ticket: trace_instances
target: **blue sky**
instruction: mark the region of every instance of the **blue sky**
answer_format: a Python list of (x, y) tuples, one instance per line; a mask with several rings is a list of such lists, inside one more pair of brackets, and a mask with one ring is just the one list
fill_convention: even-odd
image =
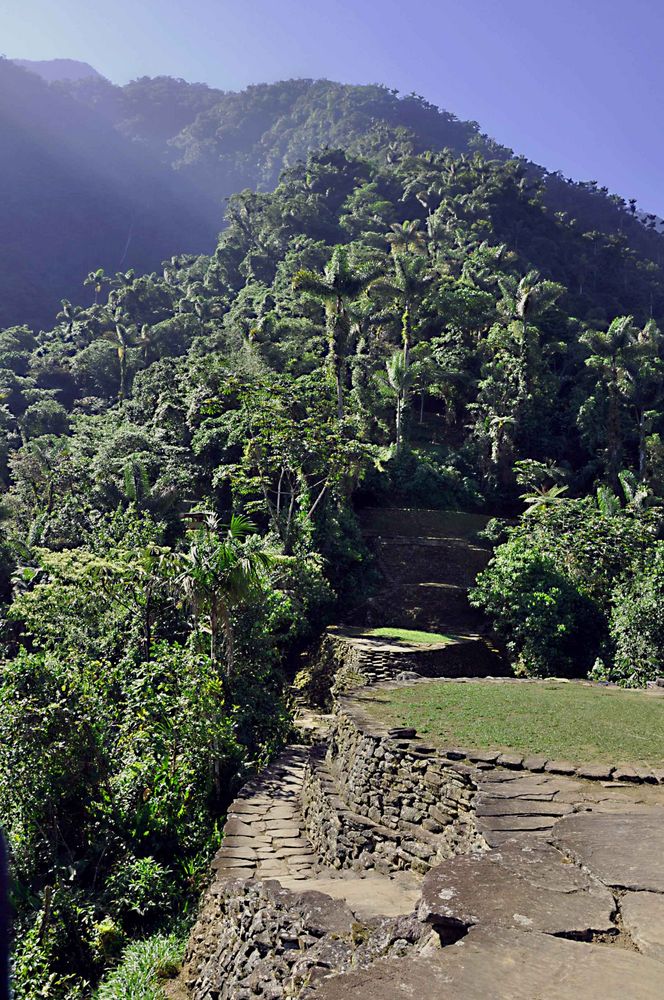
[(484, 131), (543, 165), (579, 179), (594, 179), (626, 197), (638, 197), (640, 207), (664, 215), (664, 127), (664, 0), (347, 0), (56, 0), (0, 0), (0, 48), (8, 57), (45, 58), (64, 56), (88, 61), (116, 83), (142, 75), (170, 74), (228, 89), (295, 76), (321, 76), (353, 83), (381, 82), (405, 92), (415, 91), (462, 118), (476, 119)]

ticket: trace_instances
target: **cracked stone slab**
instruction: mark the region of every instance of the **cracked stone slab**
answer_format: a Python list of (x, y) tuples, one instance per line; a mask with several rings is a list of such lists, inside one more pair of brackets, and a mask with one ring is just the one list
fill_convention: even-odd
[(662, 965), (656, 961), (627, 950), (560, 939), (542, 934), (488, 927), (474, 929), (459, 942), (434, 954), (415, 958), (382, 959), (366, 970), (348, 973), (325, 980), (316, 989), (315, 1000), (383, 1000), (402, 1000), (425, 997), (435, 1000), (637, 1000), (662, 1000)]
[(591, 877), (544, 840), (539, 838), (524, 836), (505, 840), (498, 851), (493, 851), (488, 857), (500, 863), (502, 867), (513, 873), (515, 877), (524, 877), (534, 885), (562, 892), (572, 892), (578, 889), (588, 889), (591, 884)]
[[(621, 898), (620, 907), (624, 926), (641, 953), (664, 963), (664, 895), (651, 892), (628, 892)], [(661, 974), (664, 978), (664, 969)]]
[(556, 825), (548, 840), (562, 851), (568, 854), (609, 886), (664, 893), (664, 808), (650, 807), (627, 812), (586, 812), (563, 818)]
[(616, 908), (613, 895), (595, 880), (584, 878), (556, 852), (542, 852), (523, 861), (517, 851), (508, 852), (507, 864), (502, 851), (493, 851), (481, 857), (458, 856), (425, 875), (418, 913), (420, 919), (453, 933), (478, 924), (488, 924), (558, 935), (586, 936), (593, 932), (609, 932), (616, 929), (612, 918)]

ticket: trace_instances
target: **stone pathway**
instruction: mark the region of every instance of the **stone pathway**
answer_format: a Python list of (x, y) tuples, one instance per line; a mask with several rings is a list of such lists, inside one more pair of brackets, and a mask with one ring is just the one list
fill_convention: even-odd
[(261, 776), (246, 784), (230, 808), (224, 830), (224, 840), (211, 867), (216, 881), (240, 879), (278, 880), (284, 888), (316, 890), (336, 899), (344, 900), (359, 918), (365, 920), (379, 915), (392, 916), (412, 910), (420, 896), (421, 881), (415, 874), (400, 872), (388, 878), (377, 873), (340, 870), (320, 862), (303, 832), (300, 798), (304, 770), (311, 748), (304, 745), (291, 745)]
[(363, 971), (349, 973), (323, 981), (315, 993), (317, 1000), (410, 1000), (421, 997), (430, 1000), (662, 1000), (664, 971), (660, 963), (624, 950), (568, 941), (543, 934), (486, 926), (473, 929), (462, 940), (431, 955), (379, 960)]

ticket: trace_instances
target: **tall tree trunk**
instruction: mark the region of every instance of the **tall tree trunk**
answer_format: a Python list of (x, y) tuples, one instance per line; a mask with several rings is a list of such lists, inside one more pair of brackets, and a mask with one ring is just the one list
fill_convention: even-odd
[(344, 418), (344, 395), (343, 391), (344, 387), (344, 376), (342, 362), (338, 360), (335, 373), (336, 385), (337, 406), (338, 420), (341, 422)]
[(404, 311), (402, 319), (403, 356), (406, 369), (408, 368), (409, 364), (410, 351), (412, 335), (411, 326), (411, 320), (410, 305), (407, 301)]
[(398, 453), (401, 449), (402, 439), (402, 421), (403, 399), (403, 394), (400, 390), (397, 395), (396, 410), (396, 449)]
[(638, 437), (638, 456), (639, 478), (641, 482), (645, 483), (646, 479), (647, 465), (646, 428), (645, 410), (639, 412)]
[(619, 490), (618, 472), (620, 471), (621, 447), (620, 416), (620, 410), (617, 390), (614, 383), (609, 389), (609, 409), (607, 423), (607, 474), (611, 486), (615, 491)]

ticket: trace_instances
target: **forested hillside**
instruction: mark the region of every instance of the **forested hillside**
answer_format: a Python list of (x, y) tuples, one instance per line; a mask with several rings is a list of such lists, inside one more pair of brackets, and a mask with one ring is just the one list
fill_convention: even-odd
[[(140, 78), (120, 88), (97, 74), (62, 67), (62, 79), (57, 82), (58, 60), (41, 69), (51, 85), (4, 59), (0, 63), (0, 119), (6, 153), (0, 165), (0, 181), (5, 193), (0, 220), (4, 235), (0, 261), (0, 321), (46, 325), (61, 297), (70, 297), (91, 267), (151, 269), (162, 259), (175, 253), (210, 251), (222, 222), (224, 199), (243, 189), (272, 190), (283, 168), (304, 160), (310, 151), (328, 147), (346, 148), (355, 154), (387, 157), (406, 142), (413, 153), (444, 150), (506, 161), (513, 153), (480, 132), (478, 123), (462, 121), (415, 95), (401, 96), (383, 86), (350, 86), (324, 80), (295, 80), (252, 86), (237, 94), (166, 77)], [(625, 238), (629, 246), (661, 266), (660, 223), (592, 181), (577, 183), (523, 160), (530, 183), (544, 182), (543, 203), (576, 222), (579, 232), (595, 230)]]
[[(100, 84), (114, 128), (201, 178), (220, 154), (213, 141), (207, 159), (204, 121), (217, 121), (232, 174), (269, 186), (282, 159), (298, 158), (337, 121), (335, 140), (350, 147), (351, 119), (357, 126), (355, 149), (322, 149), (287, 168), (274, 192), (244, 190), (229, 199), (225, 227), (211, 255), (175, 254), (149, 273), (86, 262), (90, 275), (41, 332), (16, 324), (0, 333), (0, 470), (5, 494), (0, 587), (4, 662), (0, 676), (0, 817), (11, 838), (16, 912), (16, 996), (86, 997), (131, 939), (171, 929), (191, 913), (218, 837), (218, 821), (243, 776), (266, 760), (288, 731), (287, 683), (324, 627), (369, 592), (371, 571), (354, 512), (362, 503), (455, 508), (512, 514), (517, 523), (494, 525), (497, 557), (481, 579), (474, 599), (490, 613), (513, 663), (521, 672), (600, 676), (643, 685), (662, 662), (664, 444), (664, 280), (656, 262), (664, 237), (640, 228), (649, 253), (641, 257), (629, 242), (639, 223), (600, 194), (564, 187), (618, 222), (612, 231), (589, 230), (548, 206), (548, 191), (527, 165), (487, 146), (474, 128), (379, 88), (334, 90), (304, 81), (235, 95), (222, 116), (214, 92), (172, 82), (139, 82), (120, 92)], [(417, 151), (413, 136), (357, 107), (367, 100), (408, 109), (459, 139), (465, 151)], [(177, 93), (183, 145), (167, 143), (173, 95)], [(300, 98), (274, 117), (272, 99), (300, 89)], [(306, 113), (307, 93), (329, 116)]]

